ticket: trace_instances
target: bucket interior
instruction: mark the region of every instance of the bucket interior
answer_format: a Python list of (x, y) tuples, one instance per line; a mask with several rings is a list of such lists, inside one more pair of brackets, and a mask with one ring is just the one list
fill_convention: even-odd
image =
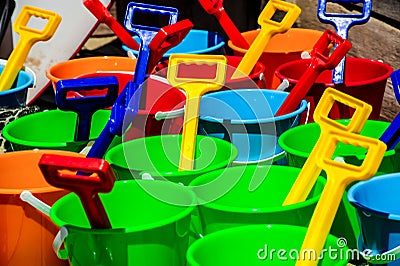
[[(112, 192), (105, 194), (99, 194), (113, 229), (125, 229), (125, 232), (134, 232), (159, 227), (178, 220), (189, 215), (193, 209), (193, 205), (195, 201), (195, 197), (193, 193), (183, 186), (167, 182), (159, 181), (137, 180), (131, 180), (127, 181), (119, 181), (115, 183)], [(78, 196), (74, 193), (70, 193), (59, 200), (52, 206), (51, 213), (51, 218), (57, 225), (61, 226), (65, 225), (74, 226), (83, 229), (89, 229), (90, 225)], [(158, 199), (159, 197), (163, 198), (163, 194), (175, 200), (176, 204), (170, 204)]]
[[(307, 201), (301, 203), (285, 206), (282, 205), (299, 173), (301, 169), (292, 167), (274, 165), (270, 166), (263, 166), (249, 165), (247, 166), (237, 166), (219, 170), (197, 177), (194, 181), (190, 183), (198, 198), (199, 204), (205, 202), (207, 207), (227, 211), (249, 213), (256, 213), (277, 212), (312, 204), (316, 204), (325, 184), (325, 179), (318, 179), (318, 181), (310, 193)], [(250, 189), (252, 182), (262, 182), (255, 190)]]
[[(282, 134), (279, 139), (279, 143), (282, 148), (290, 154), (307, 158), (317, 142), (321, 132), (318, 124), (314, 123), (300, 126), (290, 129)], [(390, 124), (387, 122), (371, 120), (367, 120), (366, 124), (361, 131), (360, 135), (378, 139)], [(352, 145), (348, 145), (343, 143), (339, 143), (334, 153), (334, 157), (339, 156), (365, 155), (367, 150), (362, 147), (357, 147)], [(337, 122), (344, 124), (348, 123), (349, 120), (337, 120)]]
[[(233, 265), (295, 265), (295, 253), (299, 254), (301, 246), (307, 230), (306, 227), (273, 224), (271, 225), (254, 225), (244, 226), (223, 230), (206, 236), (196, 241), (189, 247), (187, 255), (188, 262), (190, 266)], [(346, 265), (346, 258), (329, 259), (329, 256), (325, 256), (319, 265)], [(324, 247), (328, 249), (330, 247), (337, 248), (337, 238), (329, 234)], [(271, 256), (271, 249), (277, 251), (282, 249), (286, 251), (285, 255), (287, 259), (278, 259), (277, 254)], [(341, 252), (346, 253), (347, 248), (339, 248), (337, 256)], [(290, 250), (292, 254), (289, 256)]]
[[(74, 137), (76, 125), (77, 114), (73, 112), (67, 112), (59, 110), (51, 110), (51, 111), (36, 113), (22, 117), (9, 123), (4, 129), (3, 132), (4, 137), (12, 143), (34, 147), (65, 146), (65, 143), (74, 141)], [(94, 139), (98, 137), (108, 120), (111, 112), (107, 110), (98, 110), (93, 116), (91, 126), (90, 139)]]
[(388, 175), (377, 177), (367, 181), (358, 183), (352, 187), (349, 191), (348, 195), (351, 202), (356, 203), (356, 206), (361, 206), (365, 207), (369, 210), (380, 213), (384, 215), (390, 214), (395, 216), (400, 217), (400, 211), (399, 207), (400, 202), (400, 198), (398, 195), (397, 189), (400, 185), (400, 178), (399, 174), (391, 174)]
[[(387, 79), (392, 71), (391, 67), (384, 63), (374, 60), (361, 58), (347, 57), (345, 67), (345, 78), (346, 86), (357, 86), (367, 84), (376, 83)], [(310, 59), (306, 59), (304, 60), (298, 60), (287, 63), (277, 69), (276, 74), (282, 81), (286, 77), (291, 83), (295, 83), (299, 80), (310, 64)], [(332, 85), (332, 70), (324, 70), (318, 77), (314, 83), (319, 83)]]
[(180, 156), (180, 151), (182, 135), (170, 135), (165, 135), (148, 137), (131, 140), (118, 145), (110, 150), (106, 155), (106, 160), (122, 168), (131, 169), (138, 171), (144, 171), (155, 174), (157, 176), (162, 175), (173, 176), (186, 175), (195, 172), (204, 172), (223, 167), (227, 165), (237, 157), (237, 150), (233, 145), (226, 141), (214, 138), (202, 136), (197, 136), (196, 143), (194, 170), (190, 171), (182, 171), (178, 172), (178, 168)]

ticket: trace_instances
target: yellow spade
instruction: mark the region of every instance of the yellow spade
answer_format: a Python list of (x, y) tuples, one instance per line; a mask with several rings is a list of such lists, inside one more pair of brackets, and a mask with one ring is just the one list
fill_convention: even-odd
[[(182, 140), (179, 166), (179, 170), (192, 170), (194, 165), (194, 160), (196, 140), (198, 125), (198, 119), (201, 96), (208, 92), (218, 90), (224, 86), (226, 76), (227, 60), (225, 56), (219, 55), (200, 55), (178, 54), (172, 54), (169, 59), (167, 78), (170, 84), (175, 87), (182, 89), (186, 92), (186, 100), (182, 136)], [(214, 71), (210, 77), (210, 69)], [(199, 67), (207, 67), (202, 70)]]
[[(0, 77), (0, 91), (2, 91), (10, 89), (23, 65), (30, 50), (35, 43), (39, 41), (47, 41), (52, 37), (61, 21), (61, 16), (54, 12), (31, 6), (23, 6), (13, 26), (13, 30), (20, 35), (19, 41), (9, 57)], [(27, 25), (32, 16), (48, 20), (43, 29), (36, 29), (28, 27)], [(68, 35), (64, 37), (68, 40)]]
[[(302, 11), (297, 5), (279, 0), (269, 0), (265, 7), (258, 17), (258, 23), (261, 27), (260, 31), (246, 53), (232, 76), (232, 79), (240, 78), (244, 76), (248, 76), (263, 52), (268, 43), (274, 34), (285, 32), (290, 29)], [(279, 22), (271, 19), (277, 10), (286, 12), (285, 17)]]
[[(320, 136), (317, 142), (301, 170), (297, 178), (285, 200), (283, 205), (287, 205), (305, 201), (322, 170), (321, 167), (315, 164), (318, 154), (320, 154), (329, 137), (326, 131), (331, 128), (353, 133), (359, 133), (362, 129), (368, 118), (372, 110), (372, 106), (360, 100), (332, 88), (327, 88), (321, 98), (315, 109), (313, 117), (315, 122), (320, 126), (321, 130)], [(348, 125), (341, 124), (329, 118), (329, 113), (331, 110), (335, 101), (337, 101), (345, 105), (352, 107), (355, 111)]]
[[(327, 174), (327, 183), (323, 190), (312, 217), (304, 240), (296, 266), (312, 266), (317, 264), (337, 211), (346, 187), (351, 183), (355, 181), (367, 180), (373, 176), (377, 171), (386, 150), (386, 145), (379, 140), (363, 136), (336, 128), (325, 124), (320, 124), (323, 131), (325, 142), (319, 142), (314, 149), (308, 161), (312, 158), (312, 163), (325, 170)], [(332, 160), (336, 147), (340, 142), (365, 148), (367, 151), (365, 158), (361, 166), (350, 165), (343, 162)], [(310, 251), (315, 256), (308, 256)], [(307, 253), (308, 255), (302, 256)]]

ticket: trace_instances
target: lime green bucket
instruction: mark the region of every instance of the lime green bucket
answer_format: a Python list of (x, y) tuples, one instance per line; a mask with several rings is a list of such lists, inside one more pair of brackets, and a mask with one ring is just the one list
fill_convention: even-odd
[[(187, 254), (188, 266), (213, 266), (217, 265), (242, 266), (262, 266), (266, 265), (277, 266), (281, 265), (286, 266), (291, 266), (295, 265), (297, 257), (300, 259), (317, 258), (311, 250), (304, 252), (300, 251), (302, 243), (308, 228), (290, 225), (272, 224), (270, 225), (248, 225), (227, 229), (207, 235), (193, 243), (189, 248)], [(324, 255), (318, 265), (328, 266), (331, 265), (346, 265), (348, 261), (348, 257), (352, 254), (347, 247), (341, 247), (339, 239), (329, 234), (324, 248), (327, 252), (322, 253)], [(329, 250), (334, 252), (328, 252)]]
[(136, 139), (121, 143), (108, 151), (104, 157), (112, 166), (118, 180), (133, 179), (142, 179), (145, 172), (155, 179), (166, 179), (172, 182), (188, 185), (193, 179), (202, 174), (221, 168), (228, 166), (237, 157), (238, 153), (237, 149), (229, 142), (217, 138), (204, 136), (197, 136), (194, 169), (189, 171), (178, 171), (182, 135), (170, 135), (154, 136)]
[[(278, 141), (280, 146), (285, 150), (289, 165), (296, 167), (302, 167), (307, 159), (318, 139), (320, 134), (320, 129), (317, 123), (311, 123), (306, 125), (302, 125), (295, 128), (292, 128), (282, 134)], [(366, 149), (340, 143), (335, 151), (334, 157), (342, 157), (348, 163), (360, 166), (365, 157)], [(376, 175), (380, 175), (388, 173), (399, 172), (400, 170), (400, 152), (395, 149), (386, 151), (384, 157)], [(367, 136), (372, 138), (379, 139), (390, 123), (381, 121), (372, 120), (368, 120), (359, 135)], [(350, 120), (337, 120), (341, 123), (346, 124)], [(324, 172), (322, 175), (326, 176)]]
[[(112, 191), (107, 194), (99, 194), (113, 229), (90, 229), (90, 225), (80, 201), (76, 194), (71, 193), (63, 197), (52, 206), (50, 216), (53, 222), (61, 227), (62, 239), (56, 239), (55, 243), (64, 243), (65, 249), (56, 251), (60, 259), (69, 259), (71, 265), (88, 265), (127, 266), (146, 265), (169, 266), (184, 266), (186, 262), (185, 255), (188, 247), (190, 216), (195, 204), (195, 195), (188, 188), (171, 182), (142, 180), (116, 181)], [(165, 195), (174, 199), (176, 204), (170, 204), (158, 199)]]
[[(40, 149), (65, 150), (79, 152), (87, 145), (88, 141), (74, 141), (74, 137), (76, 125), (77, 114), (73, 112), (67, 112), (59, 110), (51, 110), (32, 114), (16, 119), (5, 126), (2, 132), (4, 138), (10, 142), (11, 146), (14, 151), (21, 150)], [(110, 110), (98, 110), (92, 117), (89, 140), (95, 140), (99, 135), (109, 119), (111, 112)], [(121, 141), (121, 138), (116, 137), (112, 146)]]

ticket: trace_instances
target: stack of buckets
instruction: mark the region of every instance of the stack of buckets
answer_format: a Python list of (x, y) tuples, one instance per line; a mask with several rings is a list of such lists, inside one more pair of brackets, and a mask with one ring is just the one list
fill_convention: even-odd
[[(196, 140), (195, 169), (188, 171), (178, 171), (185, 94), (169, 85), (163, 69), (148, 79), (148, 94), (146, 106), (132, 122), (132, 126), (123, 137), (114, 139), (104, 158), (113, 168), (117, 180), (111, 193), (99, 194), (112, 225), (112, 229), (92, 229), (79, 199), (74, 193), (52, 187), (45, 182), (38, 168), (39, 159), (44, 153), (83, 157), (80, 153), (89, 143), (73, 140), (77, 117), (74, 113), (55, 110), (34, 114), (13, 121), (3, 131), (3, 135), (11, 142), (13, 150), (1, 156), (0, 165), (2, 176), (0, 214), (1, 220), (0, 265), (156, 265), (167, 266), (202, 265), (295, 265), (295, 260), (280, 260), (271, 253), (271, 249), (298, 250), (301, 246), (310, 220), (326, 182), (322, 172), (307, 199), (303, 202), (286, 206), (282, 204), (319, 136), (319, 127), (315, 124), (300, 125), (302, 114), (310, 117), (325, 87), (334, 85), (330, 83), (331, 72), (327, 71), (321, 74), (306, 97), (294, 112), (278, 117), (273, 117), (289, 93), (275, 90), (284, 78), (294, 87), (307, 65), (307, 60), (299, 60), (303, 51), (310, 51), (323, 32), (307, 29), (290, 29), (285, 33), (274, 35), (247, 79), (234, 80), (230, 78), (247, 50), (234, 44), (229, 40), (227, 44), (235, 54), (228, 57), (227, 81), (223, 90), (203, 95), (199, 112), (199, 128)], [(377, 254), (397, 246), (383, 242), (396, 242), (397, 222), (397, 204), (393, 190), (397, 173), (386, 177), (376, 177), (369, 182), (356, 184), (343, 199), (324, 247), (367, 249), (381, 236), (386, 239), (372, 249)], [(390, 66), (377, 61), (349, 57), (346, 72), (347, 83), (338, 89), (373, 105), (372, 119), (378, 119), (386, 83), (391, 71)], [(117, 77), (121, 91), (133, 76), (136, 63), (134, 59), (118, 57), (94, 57), (71, 60), (52, 66), (47, 73), (54, 86), (59, 80), (66, 79), (112, 75)], [(38, 198), (51, 206), (50, 215), (42, 214), (18, 198), (23, 190), (29, 190)], [(89, 141), (95, 141), (110, 117), (109, 108), (95, 113), (92, 120)], [(379, 170), (379, 175), (400, 171), (397, 150), (387, 152)], [(377, 139), (389, 123), (369, 120), (361, 134)], [(337, 154), (357, 164), (359, 150), (344, 149)], [(344, 120), (352, 115), (351, 111), (337, 105), (332, 118)], [(349, 258), (335, 259), (324, 256), (322, 265), (346, 265)], [(199, 53), (220, 53), (224, 44), (222, 40)], [(157, 121), (157, 113), (175, 113), (179, 114), (169, 121)], [(378, 183), (387, 199), (377, 200), (368, 189), (378, 190)], [(259, 31), (242, 32), (243, 36), (251, 45)], [(347, 239), (348, 247), (337, 246), (339, 236)], [(358, 227), (355, 208), (349, 204), (356, 205), (362, 231)], [(382, 228), (370, 229), (378, 223), (384, 224)], [(188, 43), (201, 41), (186, 39)]]

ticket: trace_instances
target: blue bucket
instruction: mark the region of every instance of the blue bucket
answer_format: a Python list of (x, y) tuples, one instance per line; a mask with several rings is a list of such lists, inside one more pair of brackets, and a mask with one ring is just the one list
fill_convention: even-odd
[[(4, 91), (0, 91), (0, 107), (14, 108), (15, 107), (21, 107), (26, 105), (26, 103), (28, 88), (34, 84), (34, 77), (25, 70), (22, 70), (18, 73), (16, 86), (14, 88)], [(4, 68), (4, 65), (0, 65), (0, 75)]]
[[(400, 260), (394, 260), (400, 257), (400, 251), (392, 250), (400, 246), (400, 200), (398, 188), (400, 187), (400, 173), (392, 173), (373, 178), (369, 180), (357, 183), (350, 188), (348, 192), (348, 198), (350, 203), (356, 208), (361, 231), (358, 241), (358, 249), (369, 255), (376, 259), (376, 265), (386, 261), (394, 261), (384, 265), (395, 266), (400, 265)], [(382, 254), (388, 251), (390, 252)]]
[(277, 142), (280, 135), (287, 130), (299, 124), (300, 116), (307, 108), (307, 102), (303, 100), (297, 110), (291, 113), (278, 117), (274, 117), (274, 115), (288, 95), (288, 93), (280, 91), (264, 89), (241, 89), (239, 90), (229, 90), (206, 94), (202, 97), (199, 116), (199, 134), (212, 136), (229, 141), (237, 147), (238, 151), (238, 156), (235, 163), (242, 164), (277, 161), (279, 159), (284, 157), (284, 152), (280, 147)]
[[(165, 60), (169, 58), (171, 54), (225, 54), (224, 47), (225, 43), (223, 39), (219, 34), (215, 32), (211, 32), (203, 30), (198, 30), (192, 29), (184, 39), (176, 46), (172, 48), (164, 54), (162, 59)], [(122, 48), (126, 51), (131, 51), (137, 57), (138, 55), (138, 50), (133, 50), (124, 45), (123, 44)], [(135, 36), (133, 37), (139, 44), (140, 42), (139, 37)]]

